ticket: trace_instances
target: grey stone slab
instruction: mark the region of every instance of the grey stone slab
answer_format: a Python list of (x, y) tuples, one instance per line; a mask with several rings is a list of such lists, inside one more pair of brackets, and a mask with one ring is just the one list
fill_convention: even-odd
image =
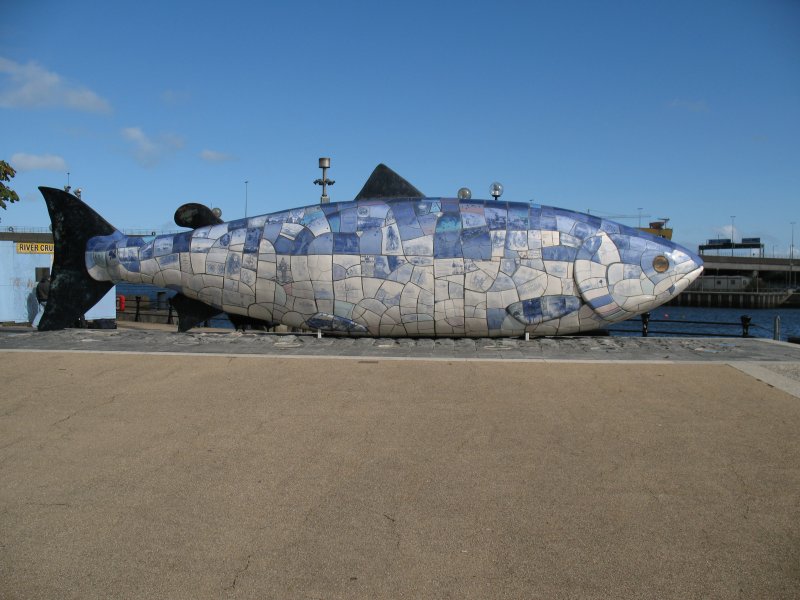
[[(518, 339), (501, 339), (355, 338), (317, 337), (313, 335), (280, 335), (262, 332), (206, 331), (179, 333), (162, 328), (154, 329), (122, 327), (116, 330), (69, 330), (40, 332), (24, 328), (0, 328), (0, 350), (43, 350), (157, 352), (330, 356), (378, 356), (390, 358), (430, 357), (435, 358), (528, 360), (584, 360), (683, 361), (716, 362), (747, 361), (787, 362), (800, 361), (800, 345), (757, 338), (644, 338), (622, 337), (574, 337)], [(791, 378), (793, 372), (790, 368), (784, 375)]]

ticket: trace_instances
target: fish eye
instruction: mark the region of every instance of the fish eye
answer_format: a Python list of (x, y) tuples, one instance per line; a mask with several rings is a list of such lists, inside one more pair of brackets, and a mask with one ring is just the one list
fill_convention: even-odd
[(653, 260), (653, 267), (656, 272), (661, 273), (665, 272), (669, 267), (669, 262), (667, 258), (662, 255), (657, 255)]

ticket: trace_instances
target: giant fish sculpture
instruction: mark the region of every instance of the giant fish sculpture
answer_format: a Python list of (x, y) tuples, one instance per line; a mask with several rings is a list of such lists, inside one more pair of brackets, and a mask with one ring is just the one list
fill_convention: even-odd
[(386, 166), (379, 165), (354, 201), (315, 205), (223, 223), (202, 205), (183, 205), (176, 214), (176, 222), (193, 230), (150, 238), (124, 235), (77, 198), (59, 189), (41, 188), (53, 223), (55, 253), (50, 298), (39, 327), (42, 331), (67, 327), (104, 295), (115, 282), (145, 283), (174, 290), (180, 330), (185, 330), (218, 313), (227, 313), (236, 324), (255, 323), (277, 324), (348, 335), (383, 336), (480, 336), (561, 335), (596, 329), (644, 313), (672, 299), (702, 273), (702, 259), (670, 241), (592, 215), (526, 203), (427, 197)]

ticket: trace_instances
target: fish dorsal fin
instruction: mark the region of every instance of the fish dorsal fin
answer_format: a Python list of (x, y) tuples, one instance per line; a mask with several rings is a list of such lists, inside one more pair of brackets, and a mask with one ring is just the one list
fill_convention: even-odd
[(210, 225), (216, 225), (223, 222), (220, 218), (213, 214), (212, 210), (204, 205), (196, 203), (188, 203), (179, 207), (176, 211), (174, 217), (175, 223), (179, 226), (194, 229)]
[(369, 199), (412, 198), (424, 198), (424, 194), (390, 168), (383, 164), (379, 164), (374, 170), (354, 200)]

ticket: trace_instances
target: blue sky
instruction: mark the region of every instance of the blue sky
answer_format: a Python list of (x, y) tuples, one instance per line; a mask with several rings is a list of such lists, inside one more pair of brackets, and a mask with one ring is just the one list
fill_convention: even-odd
[[(170, 229), (173, 210), (187, 201), (221, 207), (226, 220), (244, 215), (246, 179), (250, 215), (314, 203), (319, 199), (317, 157), (332, 156), (332, 201), (353, 199), (376, 164), (383, 161), (430, 196), (453, 196), (462, 185), (484, 199), (493, 180), (504, 183), (504, 200), (529, 201), (604, 214), (670, 217), (677, 242), (693, 247), (706, 238), (731, 235), (731, 215), (736, 215), (734, 237), (763, 237), (768, 254), (788, 255), (792, 222), (800, 246), (800, 3), (794, 0), (619, 2), (256, 2), (106, 2), (33, 0), (4, 4), (0, 36), (0, 156), (19, 170), (12, 184), (24, 200), (0, 212), (3, 226), (44, 226), (49, 222), (37, 185), (64, 186), (69, 170), (71, 184), (84, 190), (84, 199), (117, 228)], [(637, 219), (618, 219), (635, 226)]]

